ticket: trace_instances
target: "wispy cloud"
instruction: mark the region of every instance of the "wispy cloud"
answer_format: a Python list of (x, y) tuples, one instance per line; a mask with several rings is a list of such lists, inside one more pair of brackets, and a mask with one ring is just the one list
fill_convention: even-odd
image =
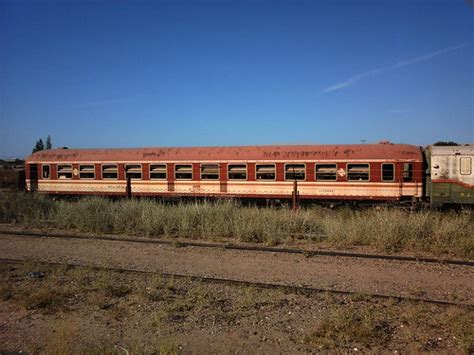
[(321, 92), (327, 93), (345, 88), (353, 85), (361, 80), (366, 78), (372, 76), (379, 74), (383, 72), (391, 71), (396, 69), (428, 61), (435, 57), (436, 57), (445, 53), (455, 51), (467, 47), (472, 46), (474, 43), (464, 43), (454, 46), (447, 47), (436, 51), (398, 62), (392, 65), (376, 68), (365, 72), (354, 75), (345, 81), (327, 87)]

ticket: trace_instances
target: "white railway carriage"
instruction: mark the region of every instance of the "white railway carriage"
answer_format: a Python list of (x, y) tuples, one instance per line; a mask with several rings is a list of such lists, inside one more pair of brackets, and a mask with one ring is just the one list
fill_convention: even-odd
[(474, 154), (474, 145), (465, 145), (463, 146), (430, 146), (426, 152), (429, 165), (429, 180), (427, 186), (427, 194), (430, 198), (432, 205), (455, 204), (463, 204), (470, 205), (474, 204), (474, 172), (473, 168)]

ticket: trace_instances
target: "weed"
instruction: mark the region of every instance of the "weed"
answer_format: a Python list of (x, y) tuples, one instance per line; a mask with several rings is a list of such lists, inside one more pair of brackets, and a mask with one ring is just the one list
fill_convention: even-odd
[(174, 285), (170, 284), (170, 280), (168, 280), (168, 284), (161, 274), (154, 274), (149, 280), (147, 287), (142, 290), (142, 295), (151, 301), (155, 302), (162, 301), (166, 300), (168, 296), (169, 290), (166, 286), (170, 286), (172, 290), (174, 290)]
[(389, 322), (382, 314), (378, 314), (371, 309), (352, 305), (343, 307), (337, 305), (329, 315), (328, 318), (320, 323), (315, 331), (305, 338), (306, 343), (307, 342), (325, 349), (362, 347), (371, 348), (374, 346), (382, 346), (391, 340), (393, 329)]
[(112, 317), (116, 320), (119, 320), (123, 318), (128, 315), (129, 311), (127, 310), (129, 309), (124, 306), (119, 304), (114, 304), (110, 309), (110, 313)]
[(176, 290), (174, 278), (172, 275), (168, 280), (166, 284), (166, 289), (172, 292), (175, 292)]
[(21, 223), (28, 225), (36, 226), (43, 221), (48, 219), (55, 214), (57, 206), (53, 201), (40, 194), (36, 194), (20, 192), (0, 192), (0, 222), (15, 223)]
[(162, 340), (160, 345), (159, 346), (159, 354), (162, 355), (177, 355), (181, 352), (179, 347), (174, 341), (168, 340), (164, 339), (166, 340)]
[(13, 285), (9, 284), (3, 284), (1, 285), (0, 286), (0, 300), (5, 301), (6, 301), (13, 297), (14, 291)]
[(130, 293), (131, 292), (131, 288), (127, 285), (123, 284), (112, 284), (107, 286), (107, 294), (111, 297), (123, 297)]
[(53, 311), (57, 309), (61, 306), (65, 304), (67, 296), (56, 290), (48, 288), (40, 288), (33, 291), (24, 298), (23, 302), (26, 309), (44, 309), (49, 311)]
[(457, 339), (457, 342), (460, 348), (466, 352), (466, 354), (474, 354), (474, 317), (472, 313), (468, 313), (456, 308), (452, 308), (448, 310), (447, 315), (445, 319), (446, 324), (448, 325), (454, 335), (453, 338)]

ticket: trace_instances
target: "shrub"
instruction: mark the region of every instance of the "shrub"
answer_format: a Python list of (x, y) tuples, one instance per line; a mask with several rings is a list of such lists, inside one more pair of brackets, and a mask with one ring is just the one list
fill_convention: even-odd
[(54, 213), (56, 209), (56, 204), (50, 199), (43, 195), (21, 192), (0, 192), (0, 222), (7, 223), (36, 223), (42, 220), (49, 219)]

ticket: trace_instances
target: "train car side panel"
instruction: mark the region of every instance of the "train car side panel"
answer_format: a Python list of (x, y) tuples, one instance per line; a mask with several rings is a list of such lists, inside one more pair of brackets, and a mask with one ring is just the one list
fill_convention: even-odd
[(446, 147), (440, 146), (431, 146), (427, 155), (430, 160), (430, 178), (428, 187), (431, 204), (434, 206), (438, 206), (446, 204), (463, 204), (470, 205), (474, 204), (474, 173), (473, 169), (474, 153), (474, 145), (467, 145), (463, 146), (450, 146)]

